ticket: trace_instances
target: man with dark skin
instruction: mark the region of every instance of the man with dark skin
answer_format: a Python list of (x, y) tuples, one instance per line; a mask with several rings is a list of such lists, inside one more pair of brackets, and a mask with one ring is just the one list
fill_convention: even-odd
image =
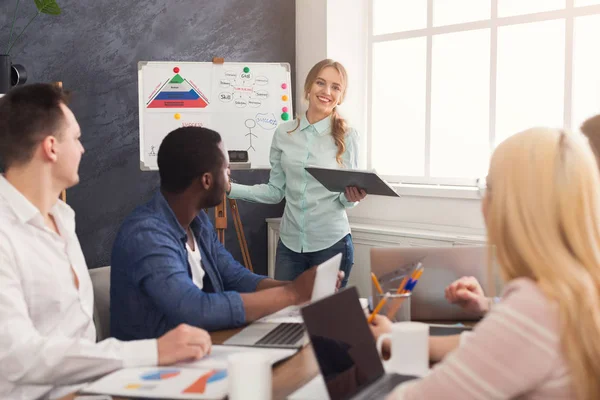
[[(214, 228), (203, 210), (218, 205), (223, 198), (229, 178), (229, 157), (219, 134), (209, 129), (197, 127), (185, 127), (169, 133), (162, 142), (158, 154), (158, 164), (162, 187), (148, 203), (137, 208), (123, 222), (114, 244), (111, 265), (111, 328), (113, 336), (126, 340), (156, 337), (171, 327), (184, 322), (210, 331), (237, 327), (278, 311), (288, 306), (300, 304), (310, 300), (316, 272), (314, 267), (291, 282), (274, 280), (248, 271), (236, 261), (218, 240)], [(339, 272), (338, 287), (344, 275)]]

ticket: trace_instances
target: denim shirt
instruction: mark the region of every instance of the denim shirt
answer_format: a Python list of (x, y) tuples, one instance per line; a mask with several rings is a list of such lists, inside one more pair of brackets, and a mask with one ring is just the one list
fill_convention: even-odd
[(205, 212), (201, 212), (194, 218), (191, 227), (200, 251), (205, 275), (202, 290), (193, 283), (186, 248), (187, 236), (185, 230), (179, 223), (163, 195), (158, 191), (149, 202), (136, 208), (124, 221), (114, 242), (111, 261), (111, 335), (122, 340), (157, 338), (178, 325), (184, 323), (203, 328), (209, 331), (237, 327), (245, 323), (245, 313), (240, 292), (253, 292), (264, 277), (251, 272), (238, 263), (218, 240), (216, 233)]
[(328, 168), (343, 168), (354, 169), (358, 168), (358, 133), (353, 128), (349, 128), (345, 138), (346, 149), (342, 156), (343, 165), (339, 165), (336, 160), (337, 148), (331, 132), (331, 118), (327, 117), (311, 125), (304, 114), (300, 119), (280, 124), (275, 131), (270, 152), (271, 173), (268, 183), (251, 186), (232, 184), (229, 198), (261, 203), (275, 204), (287, 199), (280, 229), (280, 239), (286, 247), (297, 253), (318, 251), (329, 248), (349, 233), (350, 228), (346, 210), (358, 204), (347, 200), (344, 193), (332, 193), (303, 168), (307, 166), (316, 166)]

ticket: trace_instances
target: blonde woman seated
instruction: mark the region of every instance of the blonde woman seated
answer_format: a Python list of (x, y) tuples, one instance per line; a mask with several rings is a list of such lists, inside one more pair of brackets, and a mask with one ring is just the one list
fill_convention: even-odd
[[(502, 299), (459, 345), (459, 336), (430, 338), (430, 354), (432, 359), (442, 359), (425, 378), (399, 385), (388, 399), (574, 399), (585, 400), (600, 399), (600, 176), (594, 155), (584, 136), (549, 129), (537, 128), (514, 135), (499, 145), (492, 157), (482, 209), (486, 224), (488, 242), (496, 247), (496, 257), (506, 283)], [(389, 329), (389, 321), (382, 317), (374, 321), (373, 334)]]
[[(474, 314), (485, 315), (493, 305), (497, 302), (498, 298), (486, 297), (482, 288), (476, 278), (472, 277), (461, 277), (449, 285), (445, 290), (445, 294), (447, 301), (469, 311)], [(587, 137), (592, 149), (596, 155), (597, 160), (600, 161), (600, 114), (585, 120), (579, 130)]]

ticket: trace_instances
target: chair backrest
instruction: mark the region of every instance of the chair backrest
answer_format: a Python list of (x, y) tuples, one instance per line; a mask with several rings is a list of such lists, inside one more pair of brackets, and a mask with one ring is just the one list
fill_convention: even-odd
[(97, 340), (100, 341), (110, 337), (110, 266), (104, 266), (106, 267), (97, 268), (89, 270), (90, 276), (92, 281), (94, 294), (94, 321), (97, 333)]

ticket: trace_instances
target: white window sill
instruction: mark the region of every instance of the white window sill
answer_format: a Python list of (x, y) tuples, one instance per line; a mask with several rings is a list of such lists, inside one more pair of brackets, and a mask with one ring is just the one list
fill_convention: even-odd
[(448, 198), (466, 199), (475, 200), (480, 200), (480, 196), (476, 187), (468, 186), (431, 185), (429, 184), (409, 184), (393, 183), (395, 184), (390, 184), (400, 196), (425, 197)]

